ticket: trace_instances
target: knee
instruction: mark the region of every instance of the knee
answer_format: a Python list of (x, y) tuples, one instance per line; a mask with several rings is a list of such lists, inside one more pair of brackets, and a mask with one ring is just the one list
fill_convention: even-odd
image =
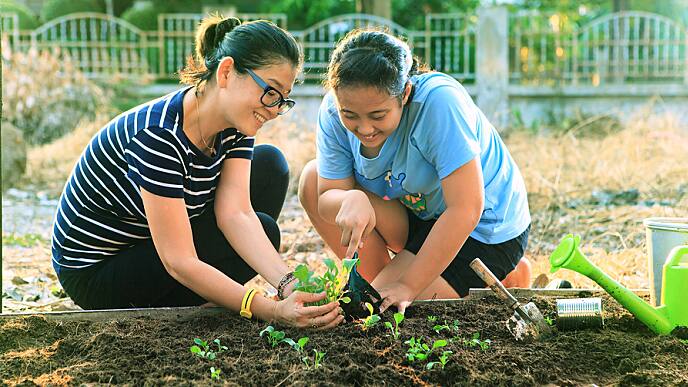
[(310, 160), (304, 167), (300, 176), (298, 190), (298, 198), (303, 208), (308, 212), (317, 211), (317, 200), (318, 196), (317, 187), (317, 164), (316, 160)]
[(270, 176), (280, 176), (288, 179), (289, 175), (289, 166), (287, 161), (280, 149), (270, 144), (261, 144), (254, 147), (254, 154), (252, 164), (253, 168), (259, 168), (263, 171), (267, 171)]
[(266, 214), (261, 212), (256, 212), (257, 215), (267, 236), (276, 250), (279, 251), (280, 246), (281, 242), (281, 233), (279, 227), (276, 222), (273, 218)]
[(524, 257), (521, 258), (516, 266), (515, 270), (517, 270), (524, 273), (528, 273), (528, 275), (531, 271), (532, 266), (529, 260), (529, 259), (524, 256)]

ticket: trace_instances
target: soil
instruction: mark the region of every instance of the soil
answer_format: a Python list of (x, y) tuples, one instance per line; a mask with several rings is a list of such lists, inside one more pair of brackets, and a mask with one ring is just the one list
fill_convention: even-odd
[[(297, 351), (283, 343), (273, 348), (259, 333), (268, 323), (244, 320), (232, 313), (219, 312), (201, 314), (189, 319), (121, 318), (104, 321), (85, 321), (48, 318), (41, 316), (0, 318), (0, 380), (7, 385), (91, 384), (206, 385), (212, 383), (238, 385), (579, 385), (688, 385), (688, 341), (674, 336), (656, 336), (612, 299), (603, 294), (605, 328), (561, 332), (554, 326), (554, 336), (531, 343), (516, 342), (505, 328), (505, 322), (511, 314), (497, 298), (467, 299), (451, 303), (437, 302), (415, 304), (408, 309), (400, 330), (401, 338), (395, 341), (381, 322), (363, 332), (360, 325), (349, 323), (328, 331), (309, 331), (276, 326), (292, 339), (308, 336), (310, 340), (305, 347), (312, 364), (314, 348), (326, 353), (320, 368), (306, 367)], [(408, 347), (404, 342), (413, 336), (430, 342), (455, 336), (443, 350), (453, 351), (444, 369), (439, 366), (427, 371), (425, 361), (408, 362), (405, 357)], [(196, 337), (210, 341), (218, 338), (228, 349), (211, 361), (192, 354), (190, 349)], [(556, 319), (555, 298), (538, 296), (531, 298), (546, 316)], [(489, 349), (466, 345), (463, 339), (468, 339), (477, 331), (481, 340), (490, 339)], [(434, 332), (433, 325), (445, 323), (452, 327), (457, 319), (458, 330)], [(211, 379), (210, 366), (221, 370), (219, 381)], [(441, 351), (436, 349), (430, 359), (435, 362)], [(427, 316), (437, 316), (437, 322), (430, 322)], [(385, 315), (382, 320), (391, 320), (391, 316)]]

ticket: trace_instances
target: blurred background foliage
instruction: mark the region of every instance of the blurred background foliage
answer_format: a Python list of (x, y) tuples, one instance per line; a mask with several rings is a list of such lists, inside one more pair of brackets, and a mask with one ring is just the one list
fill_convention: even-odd
[[(209, 0), (195, 1), (173, 0), (0, 0), (0, 12), (18, 12), (20, 19), (21, 29), (31, 29), (50, 20), (74, 12), (107, 12), (111, 9), (112, 13), (145, 30), (154, 30), (157, 26), (157, 15), (161, 13), (199, 13), (211, 9), (227, 10), (232, 9), (239, 13), (285, 13), (288, 18), (288, 29), (293, 30), (301, 30), (329, 17), (349, 13), (364, 11), (368, 3), (364, 0), (287, 0), (265, 1), (237, 0)], [(555, 12), (566, 14), (571, 22), (581, 25), (603, 14), (625, 10), (647, 11), (663, 15), (688, 25), (688, 0), (664, 0), (660, 1), (642, 0), (454, 0), (445, 1), (436, 0), (383, 0), (390, 12), (393, 21), (409, 29), (423, 29), (425, 16), (427, 13), (475, 12), (480, 5), (504, 4), (512, 10), (535, 9), (544, 12)]]

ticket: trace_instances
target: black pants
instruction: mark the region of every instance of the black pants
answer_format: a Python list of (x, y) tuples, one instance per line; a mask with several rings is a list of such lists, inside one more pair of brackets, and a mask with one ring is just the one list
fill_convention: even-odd
[[(461, 297), (467, 296), (470, 288), (483, 288), (487, 286), (468, 265), (473, 259), (478, 258), (492, 271), (499, 280), (503, 280), (516, 266), (523, 256), (527, 247), (530, 225), (525, 231), (513, 239), (497, 244), (487, 244), (479, 241), (469, 236), (457, 255), (441, 275)], [(409, 222), (409, 232), (405, 249), (415, 254), (420, 250), (436, 221), (435, 219), (424, 221), (407, 209), (407, 214)]]
[[(165, 269), (154, 245), (152, 239), (148, 239), (102, 262), (84, 269), (62, 269), (58, 277), (63, 287), (76, 304), (85, 309), (97, 309), (170, 306), (191, 306), (206, 303), (204, 299), (175, 280)], [(255, 147), (251, 170), (250, 192), (252, 204), (268, 237), (275, 248), (280, 249), (280, 231), (276, 222), (285, 200), (289, 178), (288, 164), (279, 149), (269, 145), (260, 145)], [(258, 275), (233, 249), (217, 225), (214, 212), (211, 207), (202, 215), (190, 220), (197, 256), (242, 285)]]

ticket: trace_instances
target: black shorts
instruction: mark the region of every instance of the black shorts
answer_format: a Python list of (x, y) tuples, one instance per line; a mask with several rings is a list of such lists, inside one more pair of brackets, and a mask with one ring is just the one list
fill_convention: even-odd
[[(527, 246), (530, 225), (525, 231), (513, 239), (497, 244), (485, 244), (469, 236), (456, 256), (441, 275), (461, 297), (467, 296), (470, 288), (483, 288), (487, 285), (476, 275), (469, 265), (473, 259), (478, 258), (493, 272), (498, 279), (503, 280), (516, 266), (523, 256)], [(436, 219), (426, 221), (419, 218), (410, 210), (406, 208), (409, 224), (407, 242), (404, 249), (417, 254), (435, 223)]]

